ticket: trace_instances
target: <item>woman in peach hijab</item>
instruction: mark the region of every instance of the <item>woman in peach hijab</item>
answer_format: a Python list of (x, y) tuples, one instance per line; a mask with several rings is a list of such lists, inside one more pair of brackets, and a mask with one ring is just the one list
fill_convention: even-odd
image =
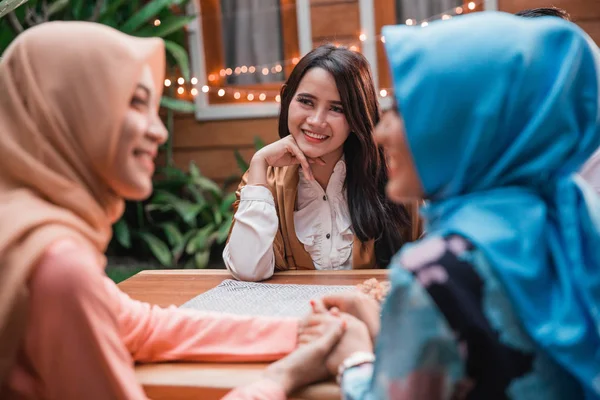
[[(27, 30), (6, 50), (0, 63), (0, 316), (0, 398), (103, 399), (141, 399), (146, 397), (134, 374), (133, 363), (173, 360), (275, 361), (296, 348), (297, 343), (314, 339), (297, 334), (304, 324), (322, 323), (324, 335), (312, 345), (303, 346), (299, 351), (321, 359), (341, 335), (341, 325), (334, 317), (318, 321), (245, 317), (157, 308), (128, 298), (105, 275), (103, 253), (111, 235), (111, 224), (121, 216), (124, 199), (143, 199), (151, 194), (155, 155), (168, 136), (158, 114), (164, 68), (164, 48), (161, 40), (133, 38), (101, 25), (77, 22), (52, 22)], [(245, 389), (232, 396), (251, 398), (283, 390), (275, 372), (251, 390)], [(293, 357), (282, 364), (284, 369), (297, 371)], [(293, 385), (282, 386), (289, 392), (304, 382), (298, 378)]]

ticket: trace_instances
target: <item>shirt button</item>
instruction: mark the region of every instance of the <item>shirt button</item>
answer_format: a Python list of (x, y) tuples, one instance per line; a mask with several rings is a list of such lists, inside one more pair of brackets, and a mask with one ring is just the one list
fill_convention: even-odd
[(327, 197), (325, 194), (323, 197), (324, 202), (325, 201), (327, 201)]
[(326, 238), (329, 239), (330, 239), (331, 235), (328, 233), (327, 235), (326, 233)]

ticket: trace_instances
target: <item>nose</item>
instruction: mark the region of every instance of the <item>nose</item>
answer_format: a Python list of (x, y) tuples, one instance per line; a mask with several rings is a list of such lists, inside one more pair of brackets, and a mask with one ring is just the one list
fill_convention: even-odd
[(307, 122), (312, 125), (322, 128), (326, 127), (326, 114), (327, 116), (326, 110), (320, 109), (315, 109), (311, 115), (307, 118)]
[(156, 142), (159, 146), (163, 144), (167, 141), (169, 133), (167, 129), (160, 118), (160, 117), (156, 116), (150, 126), (148, 130), (148, 134), (152, 140)]

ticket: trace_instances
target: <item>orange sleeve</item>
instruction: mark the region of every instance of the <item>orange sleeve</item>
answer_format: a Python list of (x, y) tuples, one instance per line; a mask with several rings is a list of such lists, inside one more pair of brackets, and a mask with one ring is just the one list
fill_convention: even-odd
[(136, 361), (149, 362), (177, 360), (238, 362), (247, 361), (273, 361), (281, 358), (295, 349), (297, 342), (298, 319), (288, 318), (253, 317), (179, 309), (175, 307), (163, 308), (134, 300), (121, 291), (110, 279), (106, 278), (107, 289), (118, 301), (118, 322), (124, 342)]

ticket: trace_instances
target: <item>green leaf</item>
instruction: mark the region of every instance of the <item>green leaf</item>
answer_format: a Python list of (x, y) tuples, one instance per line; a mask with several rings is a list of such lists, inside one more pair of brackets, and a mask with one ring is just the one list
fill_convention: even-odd
[(259, 136), (255, 136), (254, 139), (254, 144), (255, 148), (257, 151), (265, 147), (265, 143), (264, 142)]
[(119, 8), (124, 4), (125, 4), (127, 0), (112, 0), (108, 6), (101, 14), (98, 20), (101, 23), (110, 25), (112, 24), (108, 24), (108, 20), (112, 21), (116, 20), (116, 13)]
[(180, 198), (173, 194), (165, 191), (157, 191), (157, 193), (153, 196), (151, 200), (153, 204), (167, 204), (173, 207), (182, 219), (187, 223), (193, 226), (195, 225), (197, 216), (201, 211), (203, 206)]
[(208, 178), (203, 176), (199, 176), (194, 179), (194, 183), (204, 190), (209, 191), (216, 195), (216, 196), (221, 197), (222, 195), (222, 191), (219, 185), (218, 186), (215, 182)]
[(131, 248), (131, 234), (128, 226), (126, 221), (122, 218), (114, 224), (113, 228), (115, 237), (118, 243), (122, 246), (127, 249)]
[(217, 239), (217, 243), (221, 244), (225, 242), (227, 240), (231, 226), (233, 222), (232, 218), (228, 218), (230, 219), (224, 221), (222, 225), (220, 227), (218, 231)]
[(195, 163), (194, 161), (191, 161), (189, 165), (189, 173), (192, 178), (197, 178), (201, 176), (203, 176), (202, 175), (199, 169)]
[(212, 244), (209, 239), (211, 235), (215, 232), (215, 224), (210, 224), (200, 229), (199, 229), (195, 235), (189, 241), (187, 245), (185, 250), (187, 254), (192, 255), (198, 251), (202, 251), (210, 248)]
[(140, 10), (128, 19), (123, 25), (121, 29), (124, 33), (132, 34), (141, 26), (147, 21), (152, 18), (156, 17), (157, 14), (172, 3), (172, 0), (153, 0), (148, 3)]
[(210, 256), (210, 250), (203, 250), (205, 251), (196, 252), (194, 256), (194, 259), (195, 267), (199, 269), (203, 269), (207, 267), (209, 262)]
[(195, 107), (194, 103), (187, 101), (180, 100), (166, 97), (163, 96), (160, 103), (162, 107), (178, 112), (183, 113), (195, 113)]
[(176, 43), (172, 41), (165, 40), (164, 42), (166, 51), (167, 51), (172, 55), (176, 62), (180, 70), (182, 75), (186, 81), (190, 81), (190, 67), (188, 53), (183, 47)]
[(183, 240), (183, 236), (176, 224), (172, 223), (166, 223), (162, 225), (162, 226), (168, 241), (171, 247), (174, 248), (180, 245)]
[(249, 169), (249, 165), (244, 159), (239, 151), (239, 150), (236, 149), (234, 152), (234, 155), (236, 159), (237, 164), (241, 171), (244, 173)]
[(82, 20), (83, 18), (83, 8), (85, 0), (73, 0), (73, 3), (71, 7), (71, 13), (74, 19), (77, 20)]
[(136, 36), (149, 37), (158, 37), (163, 38), (168, 35), (172, 33), (176, 32), (182, 29), (192, 21), (195, 19), (195, 16), (171, 16), (162, 20), (161, 19), (161, 23), (158, 27), (152, 26), (147, 26), (141, 29), (135, 33)]
[(47, 13), (48, 16), (51, 16), (61, 11), (69, 4), (70, 0), (55, 0), (49, 7)]
[(237, 199), (235, 191), (227, 195), (222, 201), (219, 208), (220, 212), (223, 214), (231, 213), (233, 204)]
[(178, 245), (174, 247), (172, 252), (176, 262), (177, 262), (182, 255), (185, 248), (189, 241), (198, 231), (197, 229), (193, 229), (188, 231), (183, 235), (182, 240)]
[(168, 267), (172, 265), (172, 255), (167, 245), (161, 240), (157, 237), (150, 233), (144, 232), (137, 233), (143, 241), (147, 244), (150, 250), (154, 256), (163, 266)]

